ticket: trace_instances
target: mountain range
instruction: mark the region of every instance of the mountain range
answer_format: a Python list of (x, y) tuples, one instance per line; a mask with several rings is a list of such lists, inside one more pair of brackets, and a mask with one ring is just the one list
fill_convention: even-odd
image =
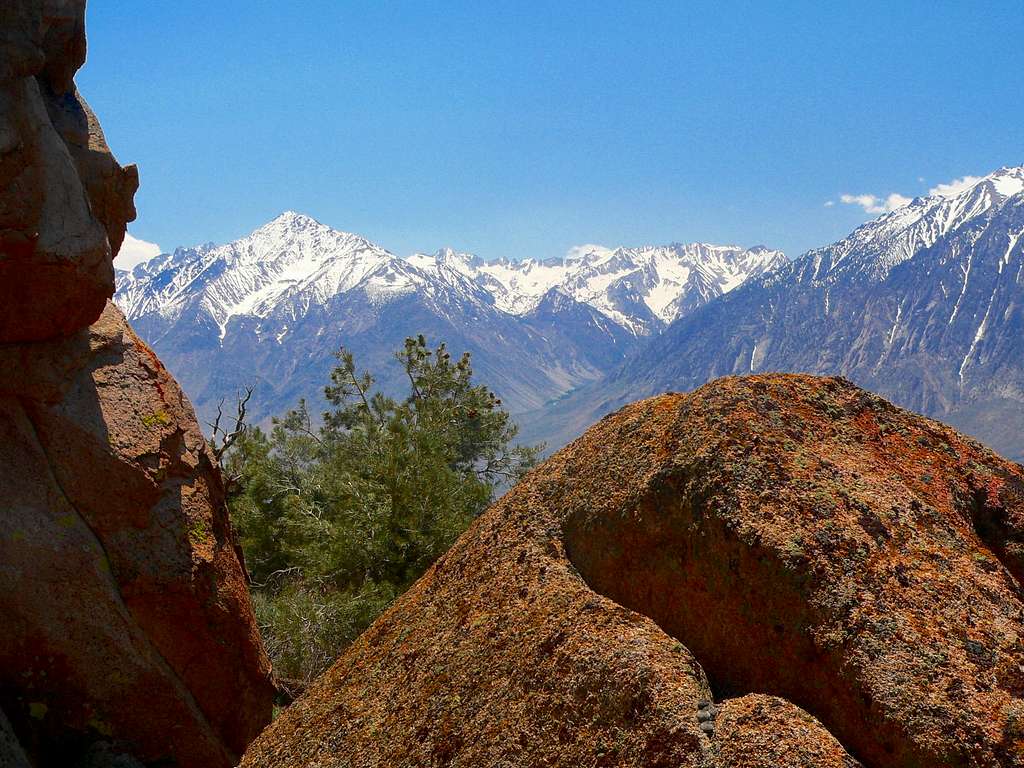
[(1024, 456), (1024, 167), (1007, 166), (962, 189), (916, 199), (865, 224), (840, 241), (789, 260), (778, 250), (697, 243), (610, 249), (594, 247), (566, 259), (489, 260), (448, 249), (401, 258), (359, 236), (334, 230), (302, 214), (287, 212), (233, 244), (176, 249), (120, 274), (116, 302), (183, 383), (204, 419), (239, 387), (255, 383), (254, 411), (257, 421), (282, 412), (304, 396), (316, 404), (335, 351), (344, 344), (366, 368), (381, 372), (380, 386), (398, 392), (403, 383), (391, 355), (406, 336), (420, 333), (472, 353), (477, 374), (499, 394), (523, 426), (524, 437), (558, 447), (599, 417), (632, 400), (667, 390), (689, 390), (719, 375), (787, 371), (842, 375), (913, 410), (948, 421), (1012, 457)]
[(525, 418), (524, 433), (545, 436), (556, 445), (573, 437), (598, 417), (636, 398), (669, 390), (685, 391), (722, 375), (785, 371), (841, 375), (908, 408), (950, 423), (1020, 462), (1024, 454), (1024, 167), (1001, 169), (952, 194), (921, 197), (858, 228), (847, 237), (827, 247), (815, 249), (676, 320), (596, 386), (583, 386), (553, 408)]
[(117, 303), (183, 384), (203, 420), (208, 420), (222, 398), (230, 399), (241, 386), (256, 385), (250, 410), (257, 422), (283, 412), (304, 397), (317, 406), (336, 352), (343, 346), (355, 353), (358, 363), (378, 374), (381, 388), (400, 392), (405, 379), (392, 357), (407, 336), (419, 334), (472, 354), (477, 375), (499, 394), (510, 411), (517, 414), (535, 410), (585, 384), (604, 379), (650, 338), (697, 308), (786, 263), (783, 253), (760, 246), (750, 249), (702, 244), (590, 250), (567, 259), (491, 261), (449, 249), (401, 258), (355, 234), (337, 231), (300, 213), (286, 212), (242, 239), (222, 246), (208, 244), (163, 254), (118, 275)]

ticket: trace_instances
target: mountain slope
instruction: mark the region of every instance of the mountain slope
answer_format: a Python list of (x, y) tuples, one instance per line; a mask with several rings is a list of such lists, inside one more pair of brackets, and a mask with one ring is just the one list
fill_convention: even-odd
[(643, 335), (658, 332), (671, 320), (785, 261), (777, 250), (698, 245), (592, 252), (579, 259), (523, 262), (491, 261), (445, 249), (431, 256), (418, 254), (404, 260), (357, 235), (336, 231), (302, 214), (287, 212), (245, 237), (227, 245), (177, 249), (118, 275), (117, 302), (186, 388), (201, 415), (208, 419), (222, 398), (230, 399), (243, 385), (256, 384), (251, 413), (259, 420), (284, 411), (303, 396), (318, 405), (323, 384), (341, 345), (353, 351), (361, 365), (381, 374), (382, 389), (400, 391), (405, 379), (391, 356), (407, 336), (423, 333), (434, 341), (445, 340), (455, 352), (471, 351), (479, 378), (493, 387), (513, 413), (534, 410), (575, 388), (600, 379), (636, 350)]
[(783, 268), (758, 279), (678, 320), (599, 386), (573, 394), (563, 404), (563, 413), (543, 416), (550, 430), (553, 416), (558, 418), (561, 440), (603, 413), (640, 396), (666, 390), (688, 390), (720, 375), (784, 371), (840, 374), (911, 409), (948, 421), (1017, 459), (1024, 457), (1024, 262), (1024, 168), (1003, 168), (956, 195), (920, 198), (857, 229), (848, 237), (828, 247), (813, 250)]
[(554, 288), (581, 304), (588, 305), (635, 335), (650, 335), (694, 308), (735, 288), (746, 280), (760, 275), (785, 263), (783, 252), (759, 246), (749, 249), (700, 243), (609, 249), (595, 248), (572, 259), (526, 260), (515, 262), (502, 259), (491, 261), (445, 249), (432, 256), (417, 254), (409, 258), (413, 264), (441, 275), (459, 274), (469, 278), (493, 295), (497, 307), (508, 313), (520, 316), (531, 312)]

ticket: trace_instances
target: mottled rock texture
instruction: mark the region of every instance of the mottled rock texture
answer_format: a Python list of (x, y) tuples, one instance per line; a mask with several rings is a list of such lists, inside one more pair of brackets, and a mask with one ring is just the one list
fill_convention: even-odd
[[(96, 324), (63, 342), (17, 345), (23, 376), (12, 376), (1, 348), (0, 407), (0, 564), (4, 588), (0, 593), (4, 630), (0, 637), (0, 700), (30, 752), (44, 764), (58, 764), (93, 740), (111, 737), (146, 761), (172, 757), (180, 766), (230, 766), (269, 719), (273, 693), (268, 665), (252, 615), (244, 575), (232, 543), (221, 478), (186, 398), (152, 352), (131, 332), (117, 308), (110, 304)], [(59, 370), (61, 383), (30, 387), (35, 370)]]
[(725, 701), (715, 721), (715, 739), (718, 746), (718, 764), (724, 767), (739, 766), (746, 768), (855, 768), (859, 765), (827, 731), (811, 716), (788, 701), (775, 697), (753, 694)]
[(937, 422), (903, 411), (841, 379), (773, 375), (720, 379), (686, 395), (670, 394), (633, 404), (605, 419), (532, 473), (482, 517), (433, 568), (349, 649), (312, 689), (259, 736), (242, 761), (249, 768), (432, 765), (473, 766), (855, 766), (1024, 766), (1024, 611), (1019, 584), (1024, 513), (1024, 470)]
[(120, 167), (110, 153), (97, 120), (76, 90), (72, 77), (85, 60), (84, 0), (5, 0), (0, 6), (0, 342), (32, 341), (62, 336), (96, 320), (114, 289), (111, 256), (120, 247), (127, 222), (135, 218), (133, 195), (139, 181), (135, 166)]
[(113, 290), (112, 260), (132, 216), (136, 174), (113, 161), (96, 121), (75, 90), (72, 78), (85, 57), (84, 4), (81, 0), (5, 0), (0, 8), (0, 649), (0, 705), (35, 767), (133, 764), (127, 753), (147, 763), (192, 768), (229, 768), (270, 718), (273, 693), (269, 665), (256, 629), (242, 567), (232, 542), (220, 472), (184, 395), (153, 353), (135, 336), (108, 298)]

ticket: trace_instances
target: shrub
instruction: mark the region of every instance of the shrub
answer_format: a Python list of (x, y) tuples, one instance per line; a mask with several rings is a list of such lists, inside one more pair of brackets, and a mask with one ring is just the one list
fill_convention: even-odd
[(254, 427), (242, 431), (226, 458), (228, 473), (239, 480), (230, 506), (253, 582), (254, 603), (268, 649), (279, 675), (307, 682), (319, 673), (442, 553), (493, 500), (501, 487), (518, 479), (536, 460), (539, 449), (514, 445), (516, 427), (488, 387), (473, 383), (469, 354), (454, 362), (443, 344), (431, 351), (422, 336), (408, 340), (396, 356), (408, 377), (409, 395), (400, 401), (375, 391), (373, 375), (357, 370), (352, 354), (342, 350), (325, 391), (329, 407), (316, 427), (305, 402), (275, 422), (269, 435)]

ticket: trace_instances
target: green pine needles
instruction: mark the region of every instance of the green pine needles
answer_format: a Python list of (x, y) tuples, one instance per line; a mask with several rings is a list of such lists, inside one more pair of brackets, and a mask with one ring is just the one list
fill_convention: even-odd
[(315, 427), (306, 402), (275, 421), (269, 435), (256, 428), (245, 429), (226, 458), (228, 472), (240, 480), (230, 506), (253, 582), (254, 605), (277, 676), (303, 683), (318, 675), (402, 592), (408, 588), (492, 502), (500, 489), (518, 480), (536, 461), (540, 448), (514, 445), (517, 428), (488, 387), (475, 383), (468, 353), (454, 361), (443, 343), (432, 350), (422, 336), (408, 340), (396, 356), (408, 378), (409, 396), (400, 401), (374, 390), (374, 376), (358, 370), (352, 354), (342, 349), (325, 391), (329, 408)]

